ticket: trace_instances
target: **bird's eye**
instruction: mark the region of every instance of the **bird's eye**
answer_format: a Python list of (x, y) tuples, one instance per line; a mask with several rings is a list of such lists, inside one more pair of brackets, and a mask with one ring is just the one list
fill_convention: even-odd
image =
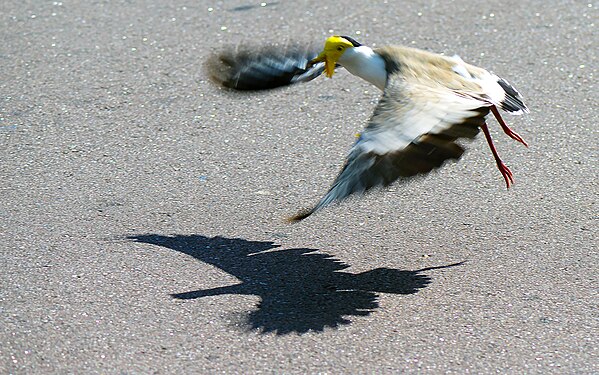
[(337, 49), (339, 51), (343, 51), (344, 47), (342, 46), (338, 46)]

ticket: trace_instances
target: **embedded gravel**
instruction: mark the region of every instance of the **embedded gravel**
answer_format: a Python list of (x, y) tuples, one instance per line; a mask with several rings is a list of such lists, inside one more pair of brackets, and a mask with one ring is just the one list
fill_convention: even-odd
[[(425, 1), (273, 1), (102, 1), (86, 2), (11, 0), (0, 3), (0, 266), (0, 374), (93, 373), (599, 373), (597, 218), (598, 187), (597, 2), (583, 1)], [(224, 46), (322, 42), (331, 34), (349, 34), (366, 45), (404, 44), (460, 57), (504, 76), (523, 94), (532, 114), (505, 118), (530, 144), (528, 149), (504, 136), (494, 119), (490, 123), (500, 154), (513, 170), (517, 184), (507, 192), (482, 136), (470, 143), (463, 159), (427, 177), (327, 209), (296, 225), (287, 225), (282, 218), (314, 203), (329, 187), (347, 151), (378, 101), (378, 90), (344, 72), (304, 84), (263, 93), (234, 93), (212, 86), (202, 70), (203, 60)]]

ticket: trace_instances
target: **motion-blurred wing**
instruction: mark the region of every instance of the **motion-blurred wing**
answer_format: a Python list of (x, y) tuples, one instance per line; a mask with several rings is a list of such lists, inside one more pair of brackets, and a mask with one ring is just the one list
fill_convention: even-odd
[(254, 49), (229, 49), (212, 56), (207, 60), (206, 67), (209, 75), (215, 82), (223, 86), (237, 90), (266, 90), (301, 82), (307, 82), (319, 76), (324, 70), (324, 63), (318, 63), (308, 68), (308, 63), (319, 54), (316, 50), (298, 46), (278, 47), (271, 46)]
[(390, 78), (383, 95), (375, 111), (366, 128), (350, 151), (344, 166), (326, 195), (311, 209), (300, 213), (288, 220), (298, 221), (334, 202), (341, 201), (354, 194), (361, 194), (375, 187), (387, 186), (399, 179), (406, 180), (419, 174), (425, 174), (440, 166), (447, 160), (460, 158), (465, 150), (454, 141), (460, 138), (474, 138), (489, 111), (489, 103), (475, 98), (464, 96), (453, 90), (408, 82), (402, 78)]

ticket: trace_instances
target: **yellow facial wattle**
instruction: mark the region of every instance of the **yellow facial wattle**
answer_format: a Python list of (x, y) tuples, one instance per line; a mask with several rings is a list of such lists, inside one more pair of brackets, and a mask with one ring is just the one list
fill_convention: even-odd
[(325, 63), (325, 72), (328, 78), (332, 78), (337, 62), (341, 56), (347, 48), (352, 48), (353, 46), (351, 42), (344, 38), (339, 36), (331, 36), (326, 40), (325, 45), (323, 50), (316, 58), (312, 60), (312, 63), (322, 62), (323, 60)]

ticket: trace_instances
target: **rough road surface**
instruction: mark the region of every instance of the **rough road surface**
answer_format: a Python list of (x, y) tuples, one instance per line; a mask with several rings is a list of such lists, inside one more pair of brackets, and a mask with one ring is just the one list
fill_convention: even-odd
[[(597, 217), (598, 185), (597, 2), (585, 1), (378, 1), (253, 1), (8, 1), (0, 2), (0, 267), (0, 373), (393, 373), (599, 373)], [(527, 149), (502, 134), (494, 119), (490, 123), (500, 154), (513, 170), (517, 184), (507, 192), (482, 135), (469, 145), (465, 158), (430, 176), (333, 207), (293, 226), (282, 219), (312, 204), (328, 189), (357, 133), (367, 121), (380, 93), (345, 72), (305, 84), (264, 93), (236, 94), (213, 87), (201, 68), (208, 55), (226, 45), (300, 42), (322, 44), (330, 34), (349, 34), (367, 45), (402, 44), (461, 57), (505, 77), (525, 96), (531, 115), (505, 118), (531, 146)]]

